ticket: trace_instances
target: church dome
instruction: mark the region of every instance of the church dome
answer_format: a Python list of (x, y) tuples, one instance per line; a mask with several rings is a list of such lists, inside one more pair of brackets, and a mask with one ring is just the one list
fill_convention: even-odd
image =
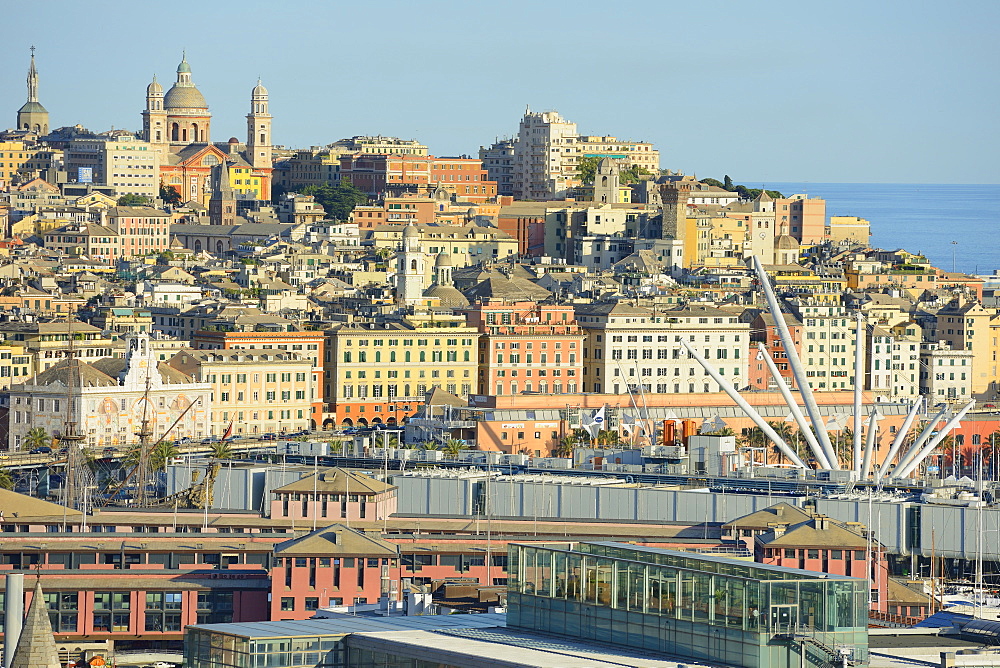
[(183, 109), (187, 108), (208, 109), (207, 102), (199, 90), (192, 84), (174, 84), (167, 93), (164, 99), (164, 107), (167, 109)]
[(268, 91), (262, 84), (259, 78), (257, 84), (253, 89), (252, 94), (254, 96), (268, 96)]
[(435, 267), (449, 267), (453, 266), (450, 254), (444, 252), (438, 253), (435, 263)]
[(413, 224), (409, 224), (404, 227), (402, 234), (402, 238), (405, 239), (415, 238), (419, 238), (419, 231)]
[(798, 240), (789, 235), (781, 235), (776, 238), (774, 243), (775, 249), (782, 250), (798, 250), (800, 247)]
[(147, 95), (156, 94), (163, 94), (163, 88), (158, 82), (156, 75), (154, 75), (152, 82), (148, 85), (147, 90)]
[(470, 305), (468, 298), (461, 292), (452, 286), (434, 285), (423, 292), (425, 297), (439, 299), (441, 306), (452, 308), (462, 308)]

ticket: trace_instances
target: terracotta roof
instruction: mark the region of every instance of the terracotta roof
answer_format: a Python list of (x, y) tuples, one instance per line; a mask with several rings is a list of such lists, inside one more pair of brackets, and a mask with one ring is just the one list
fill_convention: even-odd
[(0, 488), (0, 508), (5, 522), (18, 523), (26, 523), (37, 518), (57, 517), (61, 520), (64, 515), (68, 518), (76, 518), (82, 515), (80, 511), (68, 508), (61, 505), (8, 490)]
[(829, 518), (812, 518), (806, 521), (790, 526), (778, 535), (773, 531), (760, 535), (755, 540), (761, 544), (770, 547), (833, 548), (858, 549), (866, 549), (869, 543), (864, 537)]
[(338, 468), (324, 470), (279, 488), (271, 491), (276, 493), (297, 492), (310, 492), (314, 490), (324, 493), (379, 494), (396, 488), (395, 487), (360, 473)]
[(112, 386), (117, 385), (117, 380), (89, 364), (76, 359), (63, 359), (48, 369), (38, 374), (24, 384), (26, 385), (45, 386), (60, 383), (65, 386), (69, 386), (71, 379), (75, 387), (89, 387)]
[(362, 555), (366, 557), (388, 556), (397, 557), (399, 552), (398, 547), (378, 537), (354, 530), (344, 525), (337, 524), (312, 532), (303, 537), (275, 545), (274, 554), (282, 556), (289, 556), (298, 554), (319, 555), (329, 554), (344, 555)]
[(767, 529), (772, 525), (776, 523), (792, 524), (808, 520), (811, 516), (798, 507), (782, 502), (724, 524), (722, 528), (761, 529)]

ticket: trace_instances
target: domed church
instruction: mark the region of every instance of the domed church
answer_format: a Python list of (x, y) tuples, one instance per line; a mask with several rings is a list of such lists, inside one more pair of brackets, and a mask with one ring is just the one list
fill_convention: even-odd
[(191, 68), (184, 54), (176, 72), (176, 81), (165, 94), (155, 75), (147, 88), (145, 109), (143, 113), (143, 138), (161, 153), (161, 179), (164, 184), (175, 188), (184, 202), (193, 201), (206, 207), (211, 195), (211, 173), (216, 165), (226, 165), (233, 192), (238, 199), (270, 199), (272, 165), (271, 116), (268, 112), (268, 91), (259, 80), (251, 92), (250, 111), (247, 115), (247, 137), (245, 143), (234, 137), (224, 142), (213, 143), (211, 139), (211, 115), (206, 99), (194, 83)]

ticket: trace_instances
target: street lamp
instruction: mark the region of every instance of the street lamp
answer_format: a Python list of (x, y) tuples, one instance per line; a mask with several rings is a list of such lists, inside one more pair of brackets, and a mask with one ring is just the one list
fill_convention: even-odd
[(953, 253), (953, 273), (957, 272), (956, 271), (956, 254), (958, 242), (953, 240), (951, 241)]

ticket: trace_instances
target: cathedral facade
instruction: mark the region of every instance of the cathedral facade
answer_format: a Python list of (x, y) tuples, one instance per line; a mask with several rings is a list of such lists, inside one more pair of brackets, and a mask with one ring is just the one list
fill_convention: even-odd
[(177, 190), (183, 202), (195, 202), (206, 207), (211, 197), (213, 168), (224, 165), (229, 178), (229, 183), (237, 199), (270, 199), (272, 166), (271, 116), (268, 111), (268, 90), (258, 81), (251, 94), (250, 111), (247, 115), (247, 137), (244, 143), (234, 137), (225, 142), (212, 142), (211, 137), (211, 114), (205, 98), (192, 81), (191, 67), (184, 56), (176, 71), (176, 81), (165, 94), (155, 76), (147, 88), (145, 109), (142, 114), (143, 124), (142, 138), (161, 154), (160, 174), (162, 183)]

